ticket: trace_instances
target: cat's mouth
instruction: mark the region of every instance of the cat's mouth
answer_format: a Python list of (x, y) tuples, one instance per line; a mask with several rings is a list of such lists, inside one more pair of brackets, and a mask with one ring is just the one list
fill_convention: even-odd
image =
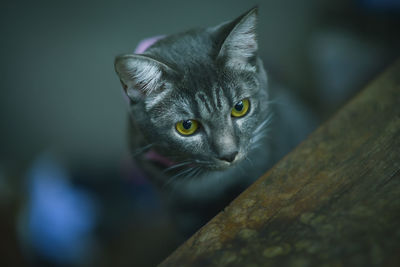
[(224, 170), (233, 166), (241, 162), (244, 157), (243, 153), (239, 153), (232, 159), (226, 159), (214, 158), (214, 160), (209, 165), (205, 166), (207, 168), (211, 170)]
[(217, 163), (207, 166), (207, 169), (212, 170), (223, 170), (227, 169), (233, 165), (233, 163), (232, 163), (220, 162), (222, 163)]
[(183, 160), (175, 162), (153, 150), (149, 150), (145, 155), (145, 158), (153, 163), (163, 170), (163, 172), (172, 174), (184, 172), (187, 170), (222, 171), (231, 167), (239, 163), (246, 157), (245, 153), (241, 152), (237, 153), (233, 158), (201, 158), (189, 160)]

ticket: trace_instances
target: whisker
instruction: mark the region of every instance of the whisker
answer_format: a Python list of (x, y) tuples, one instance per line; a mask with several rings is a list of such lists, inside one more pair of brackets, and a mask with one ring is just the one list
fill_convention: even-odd
[(190, 178), (188, 179), (194, 178), (197, 171), (198, 171), (199, 167), (196, 167), (192, 169), (191, 172), (190, 172), (186, 175), (185, 175), (183, 179), (187, 179)]
[(197, 167), (197, 171), (194, 173), (193, 177), (195, 177), (199, 176), (202, 172), (202, 168), (201, 167)]
[(284, 100), (283, 97), (276, 97), (271, 100), (269, 100), (268, 99), (267, 104), (272, 105), (279, 105), (284, 106), (288, 104), (285, 102), (288, 102)]
[(143, 153), (147, 150), (151, 148), (154, 144), (152, 143), (147, 145), (146, 145), (142, 147), (135, 149), (134, 153), (133, 151), (133, 156), (135, 157)]
[(254, 132), (254, 134), (252, 138), (250, 140), (251, 146), (252, 148), (256, 147), (254, 145), (261, 141), (262, 139), (266, 137), (270, 130), (269, 128), (270, 124), (272, 121), (273, 114), (271, 112), (257, 127)]
[(164, 174), (165, 173), (167, 172), (183, 166), (189, 165), (190, 164), (194, 162), (192, 161), (183, 161), (185, 162), (181, 162), (173, 165), (163, 170)]
[(269, 123), (270, 119), (269, 118), (271, 117), (269, 117), (263, 121), (255, 130), (254, 133), (257, 133), (262, 130), (264, 126), (268, 123)]
[(203, 168), (200, 166), (189, 168), (184, 170), (169, 178), (164, 187), (168, 187), (170, 185), (178, 179), (184, 180), (191, 179), (192, 179), (198, 176), (203, 172)]
[(255, 133), (257, 133), (265, 128), (269, 126), (272, 121), (273, 117), (273, 114), (271, 113), (269, 113), (266, 118), (262, 121), (258, 127), (256, 128)]
[(201, 164), (205, 165), (208, 164), (212, 164), (212, 162), (211, 161), (207, 161), (195, 159), (196, 160), (189, 160), (181, 162), (178, 163), (163, 170), (164, 173), (168, 172), (177, 168), (192, 164)]
[(193, 161), (196, 163), (203, 164), (211, 164), (214, 162), (210, 161), (198, 160)]
[(269, 127), (272, 120), (272, 115), (270, 114), (264, 119), (256, 129), (253, 136), (250, 140), (250, 149), (253, 150), (257, 150), (263, 147), (261, 141), (265, 138), (270, 137), (269, 134), (271, 130), (270, 127)]
[(169, 178), (165, 185), (166, 186), (167, 186), (177, 179), (193, 171), (194, 168), (187, 168), (189, 169), (185, 169)]
[(246, 155), (245, 154), (245, 158), (253, 167), (254, 165), (254, 164), (250, 158)]

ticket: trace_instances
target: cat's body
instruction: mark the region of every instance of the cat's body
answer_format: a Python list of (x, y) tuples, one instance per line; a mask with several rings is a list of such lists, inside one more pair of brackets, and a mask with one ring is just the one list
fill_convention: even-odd
[(237, 19), (211, 28), (194, 30), (179, 34), (167, 36), (159, 40), (140, 55), (125, 55), (117, 57), (115, 65), (122, 84), (130, 100), (130, 141), (133, 152), (138, 163), (165, 194), (169, 204), (182, 228), (189, 234), (226, 205), (229, 201), (270, 167), (274, 160), (271, 145), (271, 139), (265, 138), (272, 114), (267, 88), (267, 77), (261, 60), (257, 54), (258, 47), (255, 28), (257, 16), (254, 8)]

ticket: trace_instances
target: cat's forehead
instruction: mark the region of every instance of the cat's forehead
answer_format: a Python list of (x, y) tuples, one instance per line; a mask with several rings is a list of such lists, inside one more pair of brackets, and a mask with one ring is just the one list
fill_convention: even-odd
[(243, 89), (244, 87), (237, 86), (233, 83), (223, 83), (217, 81), (210, 83), (206, 86), (186, 87), (176, 91), (173, 98), (174, 105), (174, 109), (178, 114), (182, 116), (182, 119), (187, 118), (195, 118), (205, 120), (211, 120), (216, 119), (219, 115), (225, 116), (236, 102), (244, 98), (249, 96), (248, 91)]
[(209, 75), (200, 77), (193, 73), (193, 76), (187, 75), (185, 80), (177, 81), (169, 83), (165, 86), (163, 91), (157, 93), (147, 98), (146, 103), (146, 111), (157, 117), (165, 117), (165, 119), (176, 119), (201, 118), (206, 120), (217, 116), (221, 113), (225, 113), (237, 102), (241, 100), (252, 96), (258, 86), (254, 83), (238, 75), (229, 75), (226, 73), (213, 73), (208, 71)]
[(217, 85), (207, 92), (203, 91), (198, 91), (194, 93), (194, 97), (193, 99), (195, 103), (195, 107), (199, 117), (205, 119), (211, 119), (218, 116), (222, 112), (228, 109), (231, 104), (230, 98), (224, 92), (223, 88)]
[(216, 80), (212, 82), (209, 80), (208, 82), (204, 82), (200, 84), (192, 83), (177, 89), (173, 95), (174, 100), (174, 106), (177, 111), (185, 116), (189, 116), (193, 118), (199, 118), (206, 119), (215, 116), (230, 105), (230, 91), (220, 85)]

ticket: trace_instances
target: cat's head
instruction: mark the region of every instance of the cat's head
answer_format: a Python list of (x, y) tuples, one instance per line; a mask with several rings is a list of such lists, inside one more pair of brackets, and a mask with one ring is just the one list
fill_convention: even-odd
[(157, 42), (140, 55), (132, 54), (118, 56), (115, 61), (115, 68), (123, 87), (131, 102), (131, 112), (134, 120), (148, 140), (160, 153), (177, 161), (189, 161), (209, 169), (223, 169), (245, 158), (255, 141), (267, 112), (266, 75), (261, 61), (257, 55), (258, 47), (256, 37), (257, 10), (253, 9), (236, 19), (211, 28), (193, 30), (179, 34), (167, 36)]

